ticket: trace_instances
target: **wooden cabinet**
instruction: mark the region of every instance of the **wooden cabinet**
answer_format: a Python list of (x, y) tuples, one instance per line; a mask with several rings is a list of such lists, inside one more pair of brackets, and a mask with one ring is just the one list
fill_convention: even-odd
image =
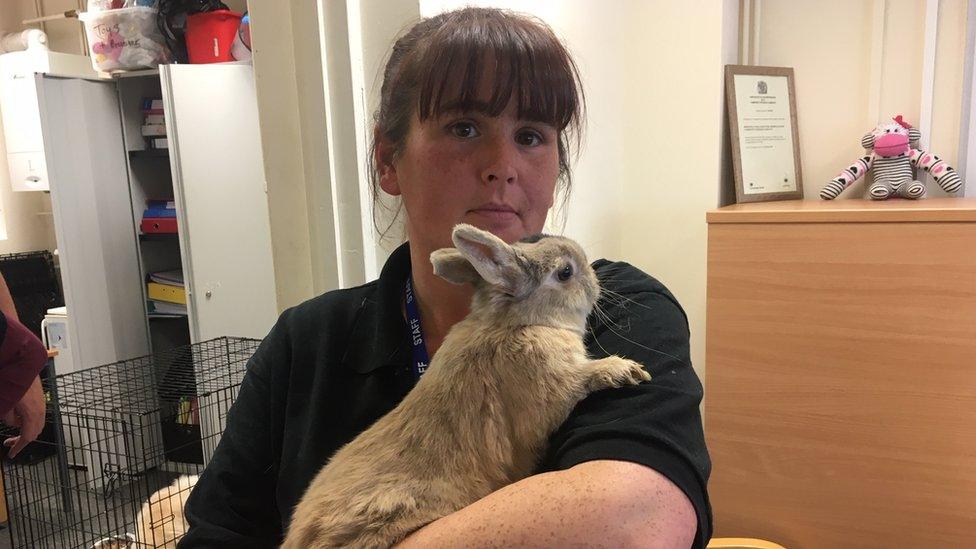
[(714, 469), (709, 489), (715, 516), (715, 536), (752, 536), (770, 539), (790, 547), (972, 547), (976, 533), (976, 199), (949, 198), (914, 201), (795, 201), (732, 206), (708, 212), (708, 260), (705, 429)]

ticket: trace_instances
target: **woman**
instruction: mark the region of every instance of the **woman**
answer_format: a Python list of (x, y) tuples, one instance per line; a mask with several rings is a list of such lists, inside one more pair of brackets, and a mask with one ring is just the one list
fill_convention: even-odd
[(27, 327), (20, 323), (11, 294), (4, 278), (0, 274), (0, 421), (10, 427), (19, 428), (17, 436), (7, 437), (2, 443), (9, 449), (8, 458), (14, 458), (31, 442), (39, 436), (44, 426), (46, 405), (40, 379), (38, 375), (47, 362), (47, 352), (41, 341)]
[[(285, 312), (253, 358), (216, 453), (190, 497), (186, 512), (191, 528), (179, 546), (269, 547), (278, 543), (305, 488), (330, 455), (396, 405), (414, 385), (424, 362), (412, 356), (404, 309), (405, 283), (412, 276), (426, 352), (434, 355), (451, 326), (466, 315), (472, 291), (435, 278), (428, 257), (434, 249), (451, 246), (450, 229), (459, 222), (472, 223), (510, 242), (541, 232), (558, 184), (569, 185), (567, 141), (580, 123), (583, 99), (574, 63), (550, 29), (538, 21), (498, 10), (467, 8), (422, 21), (397, 41), (385, 71), (374, 141), (374, 185), (403, 201), (408, 241), (391, 255), (377, 281), (355, 288), (330, 292)], [(604, 287), (616, 293), (601, 305), (607, 315), (591, 318), (588, 349), (594, 357), (616, 354), (640, 361), (655, 378), (647, 384), (595, 393), (581, 403), (550, 441), (549, 451), (537, 474), (505, 488), (412, 534), (401, 546), (561, 546), (572, 544), (654, 547), (704, 546), (712, 530), (705, 486), (710, 469), (698, 408), (703, 390), (689, 362), (687, 321), (679, 305), (661, 284), (627, 264), (599, 260), (594, 265)]]

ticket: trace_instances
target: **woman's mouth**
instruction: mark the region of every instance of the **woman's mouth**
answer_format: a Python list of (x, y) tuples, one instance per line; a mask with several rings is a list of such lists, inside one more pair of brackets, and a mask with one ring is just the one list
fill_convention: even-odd
[(469, 212), (495, 223), (500, 222), (509, 222), (518, 218), (518, 213), (513, 207), (503, 204), (490, 203), (478, 207), (469, 211)]

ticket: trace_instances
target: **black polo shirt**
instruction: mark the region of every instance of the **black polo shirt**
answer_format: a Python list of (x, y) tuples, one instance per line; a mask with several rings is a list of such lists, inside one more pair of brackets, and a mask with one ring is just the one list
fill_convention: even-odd
[[(410, 267), (409, 247), (405, 243), (390, 256), (378, 280), (356, 288), (332, 291), (285, 311), (252, 358), (239, 395), (228, 415), (227, 426), (213, 457), (187, 502), (186, 513), (191, 528), (178, 547), (273, 547), (279, 544), (294, 508), (315, 475), (332, 454), (396, 406), (416, 383), (410, 367), (410, 341), (400, 305)], [(603, 287), (616, 293), (599, 302), (609, 321), (591, 314), (587, 348), (594, 359), (614, 354), (637, 360), (653, 375), (652, 381), (636, 386), (595, 392), (582, 401), (554, 436), (538, 472), (568, 469), (582, 462), (605, 459), (635, 462), (655, 469), (680, 487), (693, 503), (698, 517), (697, 547), (703, 547), (711, 534), (711, 514), (706, 491), (710, 462), (704, 440), (699, 409), (703, 388), (690, 364), (688, 323), (683, 311), (669, 291), (659, 282), (627, 263), (600, 260), (593, 264)]]

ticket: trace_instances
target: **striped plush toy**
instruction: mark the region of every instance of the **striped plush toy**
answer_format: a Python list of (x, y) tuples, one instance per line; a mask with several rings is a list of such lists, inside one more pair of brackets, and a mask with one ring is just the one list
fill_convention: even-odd
[(900, 115), (893, 119), (894, 123), (881, 124), (862, 138), (862, 146), (869, 152), (844, 170), (821, 190), (820, 197), (825, 200), (832, 200), (869, 170), (874, 171), (874, 182), (867, 188), (867, 194), (871, 199), (884, 200), (893, 196), (911, 199), (923, 198), (926, 191), (925, 185), (914, 178), (913, 168), (920, 168), (932, 174), (937, 184), (948, 193), (954, 193), (962, 188), (962, 181), (957, 172), (934, 154), (917, 149), (917, 142), (921, 136), (919, 131), (904, 121)]

